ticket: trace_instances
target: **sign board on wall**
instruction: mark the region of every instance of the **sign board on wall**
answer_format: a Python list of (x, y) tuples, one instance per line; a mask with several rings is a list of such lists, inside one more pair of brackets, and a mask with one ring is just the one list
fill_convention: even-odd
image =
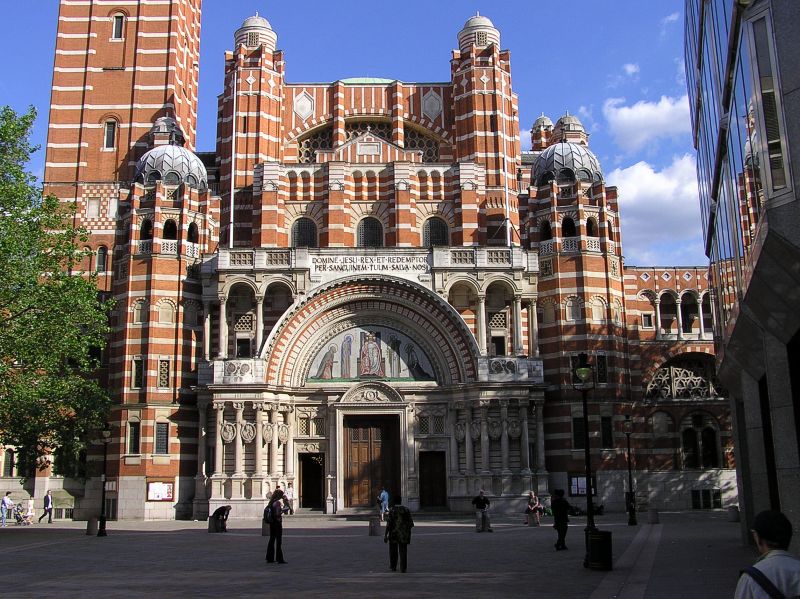
[(174, 501), (174, 483), (158, 481), (156, 482), (147, 482), (147, 501)]

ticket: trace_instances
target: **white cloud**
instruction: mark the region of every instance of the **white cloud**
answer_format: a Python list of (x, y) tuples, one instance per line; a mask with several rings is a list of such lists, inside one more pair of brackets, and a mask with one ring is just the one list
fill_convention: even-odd
[(588, 106), (582, 105), (578, 107), (578, 115), (587, 131), (590, 134), (596, 133), (600, 130), (600, 126), (597, 123), (594, 117), (594, 106), (592, 105)]
[(603, 104), (603, 113), (609, 125), (609, 129), (617, 144), (627, 152), (635, 152), (662, 138), (678, 138), (691, 132), (688, 97), (684, 95), (678, 98), (663, 96), (656, 102), (640, 101), (630, 106), (624, 105), (625, 98), (608, 98)]
[(626, 75), (631, 76), (639, 73), (640, 69), (639, 65), (635, 63), (625, 63), (622, 68)]
[(659, 172), (649, 163), (641, 161), (624, 168), (617, 168), (606, 175), (607, 182), (618, 187), (620, 211), (622, 222), (622, 245), (627, 265), (650, 265), (673, 266), (706, 265), (708, 261), (704, 253), (694, 157), (689, 154), (673, 157), (672, 163)]
[(661, 20), (662, 25), (666, 25), (678, 21), (680, 14), (677, 12), (675, 12), (670, 14), (665, 17)]
[(520, 147), (522, 151), (527, 151), (531, 150), (532, 144), (531, 133), (531, 129), (526, 129), (520, 128)]

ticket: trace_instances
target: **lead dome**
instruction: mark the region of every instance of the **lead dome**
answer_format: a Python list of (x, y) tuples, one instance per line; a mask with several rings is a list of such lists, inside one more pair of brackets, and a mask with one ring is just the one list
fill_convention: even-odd
[(531, 180), (538, 186), (553, 180), (561, 181), (574, 180), (597, 182), (603, 181), (603, 174), (598, 160), (595, 156), (585, 145), (569, 142), (559, 142), (548, 147), (537, 156), (533, 163)]
[(137, 163), (135, 179), (137, 182), (150, 184), (162, 179), (166, 184), (173, 185), (183, 184), (201, 190), (206, 189), (208, 178), (205, 166), (199, 158), (191, 151), (181, 146), (175, 145), (163, 145), (154, 148), (145, 153)]
[(500, 45), (500, 35), (490, 19), (478, 13), (467, 20), (464, 26), (458, 35), (459, 48), (461, 52), (467, 52), (472, 45), (478, 48), (485, 48), (492, 44)]
[(250, 48), (255, 48), (259, 46), (264, 46), (267, 52), (274, 52), (276, 48), (277, 36), (268, 20), (262, 17), (258, 13), (245, 19), (240, 28), (236, 30), (234, 37), (235, 47), (244, 46)]

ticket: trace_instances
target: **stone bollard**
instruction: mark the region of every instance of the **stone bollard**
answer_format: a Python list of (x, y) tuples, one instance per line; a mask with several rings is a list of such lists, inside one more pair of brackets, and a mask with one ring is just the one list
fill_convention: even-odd
[(658, 524), (659, 522), (659, 514), (657, 509), (655, 508), (651, 508), (649, 509), (648, 510), (648, 523), (651, 524)]
[(727, 508), (728, 520), (730, 522), (740, 522), (740, 514), (739, 509), (737, 505), (732, 505)]
[(369, 518), (369, 536), (381, 536), (381, 525), (380, 521), (377, 517)]
[(86, 535), (97, 535), (98, 529), (98, 517), (91, 517), (87, 523), (87, 528)]

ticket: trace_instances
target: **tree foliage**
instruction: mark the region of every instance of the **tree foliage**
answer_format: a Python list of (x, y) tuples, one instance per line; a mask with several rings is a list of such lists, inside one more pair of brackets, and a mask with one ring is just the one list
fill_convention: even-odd
[(77, 245), (87, 239), (86, 232), (74, 226), (75, 206), (65, 205), (52, 195), (43, 197), (35, 178), (26, 171), (26, 163), (34, 150), (28, 141), (35, 116), (33, 108), (22, 116), (6, 106), (0, 110), (0, 443), (16, 447), (18, 469), (28, 476), (44, 454), (56, 453), (56, 467), (60, 474), (72, 476), (81, 474), (81, 458), (94, 433), (105, 421), (110, 404), (109, 396), (91, 376), (98, 366), (93, 357), (104, 343), (108, 330), (107, 314), (111, 305), (99, 301), (96, 283), (92, 277), (78, 271), (83, 256)]

